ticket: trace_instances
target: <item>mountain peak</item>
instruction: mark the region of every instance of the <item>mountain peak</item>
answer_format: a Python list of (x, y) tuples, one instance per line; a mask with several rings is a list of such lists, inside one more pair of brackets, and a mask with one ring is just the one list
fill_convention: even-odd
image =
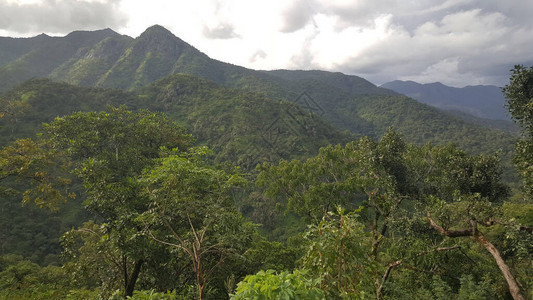
[(71, 42), (75, 43), (80, 46), (87, 46), (98, 42), (106, 38), (120, 36), (118, 33), (110, 29), (102, 29), (104, 30), (88, 31), (74, 31), (65, 36), (64, 39)]
[(430, 87), (448, 87), (449, 89), (449, 86), (447, 86), (440, 82), (431, 82), (433, 83), (429, 83), (423, 84)]
[(84, 35), (115, 35), (115, 36), (119, 35), (118, 33), (109, 28), (105, 28), (107, 29), (96, 30), (92, 31), (80, 30), (73, 31), (66, 35), (65, 37), (79, 36)]
[(158, 25), (154, 25), (146, 29), (136, 40), (134, 48), (134, 53), (140, 53), (153, 52), (162, 54), (170, 58), (171, 57), (177, 58), (186, 50), (194, 49), (194, 47), (177, 37), (171, 32), (162, 26)]
[(158, 36), (167, 38), (176, 39), (178, 38), (174, 35), (174, 34), (164, 27), (157, 24), (147, 28), (139, 37), (140, 39), (148, 37)]

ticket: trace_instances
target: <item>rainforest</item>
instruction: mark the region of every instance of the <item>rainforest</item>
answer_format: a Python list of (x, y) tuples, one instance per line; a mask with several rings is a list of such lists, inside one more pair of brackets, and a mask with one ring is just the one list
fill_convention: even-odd
[(425, 104), (356, 76), (333, 72), (288, 70), (258, 71), (214, 60), (160, 26), (152, 26), (136, 39), (107, 30), (74, 32), (66, 36), (0, 40), (0, 299), (533, 299), (533, 68), (517, 65), (509, 73), (509, 83), (500, 91), (506, 100), (506, 109), (514, 121), (492, 121), (463, 113), (453, 113)]

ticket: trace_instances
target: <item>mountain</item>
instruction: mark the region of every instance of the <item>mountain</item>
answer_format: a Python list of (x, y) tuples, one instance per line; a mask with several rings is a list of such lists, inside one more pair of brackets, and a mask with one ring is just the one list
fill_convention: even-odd
[(181, 125), (197, 139), (198, 144), (207, 145), (214, 150), (214, 158), (216, 162), (230, 162), (249, 170), (253, 169), (257, 163), (267, 161), (276, 162), (283, 158), (288, 159), (307, 157), (317, 152), (320, 147), (330, 144), (344, 143), (358, 136), (340, 131), (306, 109), (294, 103), (276, 101), (261, 94), (223, 87), (213, 82), (188, 75), (178, 74), (165, 77), (139, 90), (129, 91), (78, 86), (55, 82), (48, 79), (34, 79), (21, 84), (1, 96), (9, 101), (18, 101), (24, 99), (31, 108), (14, 121), (0, 120), (0, 147), (17, 138), (33, 137), (43, 122), (48, 122), (57, 116), (67, 115), (77, 111), (103, 111), (109, 105), (117, 106), (124, 105), (133, 110), (144, 109), (163, 112)]
[(426, 84), (422, 84), (411, 81), (403, 81), (397, 80), (380, 85), (382, 87), (400, 93), (424, 103), (437, 107), (444, 110), (459, 111), (480, 118), (510, 121), (509, 113), (505, 107), (505, 100), (499, 87), (487, 85), (469, 86), (461, 88), (450, 87), (438, 82)]
[[(44, 69), (39, 63), (32, 64), (28, 59), (31, 55), (18, 53), (17, 58), (0, 67), (0, 76), (13, 79), (9, 84), (21, 78), (13, 75), (11, 66), (18, 64), (25, 67), (27, 72), (76, 85), (121, 89), (135, 93), (150, 84), (174, 74), (183, 73), (214, 82), (221, 87), (246, 93), (261, 94), (269, 101), (298, 104), (307, 112), (341, 130), (346, 130), (356, 135), (367, 135), (378, 137), (390, 126), (405, 135), (408, 141), (422, 144), (428, 142), (440, 144), (454, 141), (463, 148), (477, 153), (501, 149), (509, 152), (515, 138), (501, 131), (483, 128), (425, 105), (385, 88), (378, 87), (360, 77), (324, 71), (293, 71), (289, 70), (257, 71), (214, 60), (160, 26), (155, 25), (149, 28), (135, 39), (106, 30), (94, 32), (76, 32), (61, 38), (42, 36), (18, 41), (19, 45), (34, 44), (33, 56), (45, 57), (52, 54), (44, 50), (46, 45), (68, 44), (71, 50), (54, 53)], [(1, 46), (6, 56), (15, 57), (13, 39), (6, 39), (8, 46)], [(287, 114), (294, 116), (294, 106), (288, 105)], [(218, 104), (215, 98), (211, 98), (213, 106)], [(216, 112), (208, 111), (214, 118)], [(73, 39), (82, 34), (85, 40), (81, 38)], [(260, 103), (257, 109), (263, 109)], [(220, 98), (225, 96), (220, 92)]]
[[(380, 137), (390, 125), (404, 135), (407, 141), (422, 144), (429, 142), (439, 144), (454, 142), (463, 149), (476, 153), (500, 150), (508, 167), (515, 137), (505, 132), (473, 124), (390, 90), (378, 87), (360, 77), (325, 71), (294, 71), (288, 70), (256, 71), (214, 60), (159, 26), (153, 26), (135, 39), (107, 30), (92, 32), (75, 32), (63, 37), (51, 37), (44, 35), (27, 39), (0, 38), (0, 98), (5, 101), (23, 101), (31, 107), (24, 114), (10, 119), (0, 118), (0, 147), (17, 138), (34, 137), (42, 122), (49, 122), (55, 117), (78, 111), (101, 111), (108, 105), (125, 105), (131, 109), (147, 109), (164, 112), (197, 138), (198, 145), (207, 145), (212, 149), (214, 162), (235, 164), (247, 171), (251, 170), (260, 162), (309, 157), (317, 152), (320, 147), (329, 144), (343, 144), (364, 135)], [(9, 252), (17, 247), (20, 236), (32, 241), (23, 247), (32, 251), (22, 254), (34, 257), (36, 261), (44, 261), (52, 246), (51, 239), (72, 226), (71, 222), (48, 224), (49, 215), (34, 217), (37, 228), (51, 228), (43, 239), (31, 239), (37, 230), (19, 226), (8, 231), (18, 235), (0, 236), (0, 240), (8, 241), (0, 251)], [(11, 210), (1, 210), (0, 220), (12, 220)], [(16, 207), (20, 200), (5, 199), (6, 207)], [(68, 220), (82, 220), (74, 209)], [(517, 179), (507, 175), (506, 180), (513, 183)], [(16, 210), (16, 215), (24, 216), (25, 210)], [(46, 79), (27, 79), (32, 77), (49, 77)], [(60, 222), (64, 217), (53, 216)], [(506, 174), (511, 174), (507, 166)]]
[(42, 34), (32, 38), (16, 38), (0, 37), (0, 91), (5, 90), (15, 85), (31, 78), (42, 77), (48, 76), (58, 67), (80, 51), (97, 43), (106, 38), (119, 36), (119, 34), (109, 29), (95, 31), (76, 31), (71, 33), (64, 37), (52, 37)]
[(176, 73), (205, 74), (209, 72), (213, 76), (202, 76), (212, 80), (218, 77), (216, 69), (211, 66), (211, 61), (207, 56), (177, 37), (161, 26), (152, 26), (135, 39), (127, 37), (117, 36), (102, 40), (91, 48), (81, 52), (53, 71), (50, 75), (52, 79), (67, 82), (71, 84), (118, 88), (129, 90), (149, 84), (160, 78)]

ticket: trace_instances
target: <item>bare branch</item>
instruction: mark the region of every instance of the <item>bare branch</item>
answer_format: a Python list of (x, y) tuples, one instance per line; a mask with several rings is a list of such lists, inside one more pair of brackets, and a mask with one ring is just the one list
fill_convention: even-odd
[(427, 212), (427, 219), (430, 225), (430, 227), (434, 229), (442, 235), (450, 237), (452, 237), (473, 236), (476, 230), (472, 229), (458, 230), (447, 230), (437, 224), (432, 220), (430, 212)]
[(390, 263), (383, 277), (379, 287), (378, 288), (376, 292), (377, 299), (381, 299), (381, 296), (383, 288), (384, 283), (386, 282), (389, 276), (392, 269), (393, 268), (396, 266), (400, 265), (402, 262), (402, 260), (397, 260), (397, 261)]
[[(403, 263), (403, 259), (401, 259), (394, 262), (390, 263), (388, 267), (376, 292), (377, 299), (381, 299), (382, 295), (383, 287), (390, 275), (390, 273), (394, 267), (401, 265)], [(442, 247), (426, 251), (419, 252), (416, 256), (422, 256), (431, 253), (441, 251), (448, 251), (456, 249), (461, 249), (461, 247), (459, 246), (452, 246), (450, 247)], [(424, 270), (411, 266), (404, 266), (407, 268), (412, 270), (417, 271), (428, 273), (432, 273), (433, 274), (434, 272)]]
[(446, 230), (434, 222), (431, 218), (430, 212), (427, 212), (427, 217), (430, 227), (434, 229), (442, 235), (450, 237), (455, 237), (470, 236), (484, 247), (493, 257), (502, 274), (506, 280), (512, 297), (516, 300), (523, 300), (525, 299), (521, 293), (519, 286), (509, 268), (496, 247), (487, 239), (484, 236), (481, 232), (477, 230), (477, 224), (475, 220), (471, 218), (472, 229), (453, 231)]

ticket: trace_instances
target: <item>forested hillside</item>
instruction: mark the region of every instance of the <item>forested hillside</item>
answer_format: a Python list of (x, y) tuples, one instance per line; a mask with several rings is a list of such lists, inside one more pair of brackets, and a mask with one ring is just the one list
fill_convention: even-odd
[[(75, 32), (67, 36), (0, 40), (0, 119), (0, 238), (0, 299), (503, 299), (525, 299), (533, 297), (533, 218), (531, 164), (531, 95), (532, 69), (517, 67), (504, 91), (512, 114), (522, 129), (521, 139), (515, 131), (451, 114), (375, 85), (360, 77), (322, 71), (255, 71), (214, 60), (159, 26), (152, 26), (136, 39), (109, 31)], [(45, 63), (41, 57), (54, 53)]]
[(510, 116), (505, 106), (505, 100), (500, 88), (495, 86), (468, 86), (460, 88), (450, 87), (438, 82), (425, 84), (421, 84), (411, 81), (401, 81), (398, 80), (386, 83), (380, 86), (405, 95), (424, 103), (446, 110), (454, 110), (466, 113), (482, 118), (510, 121)]
[(199, 144), (209, 144), (216, 152), (216, 161), (230, 161), (248, 169), (253, 169), (257, 163), (267, 161), (277, 161), (281, 158), (287, 159), (307, 156), (317, 152), (320, 147), (329, 144), (344, 143), (362, 134), (343, 133), (326, 123), (318, 116), (294, 103), (277, 101), (256, 93), (224, 88), (212, 82), (186, 75), (172, 75), (140, 90), (128, 92), (124, 91), (75, 86), (43, 79), (29, 81), (6, 93), (1, 97), (8, 102), (24, 102), (28, 108), (17, 118), (6, 118), (1, 121), (2, 145), (17, 138), (32, 138), (39, 130), (41, 123), (51, 121), (57, 116), (63, 116), (79, 111), (104, 111), (108, 105), (117, 106), (124, 105), (130, 109), (145, 109), (164, 112), (194, 135)]
[[(339, 129), (375, 137), (382, 135), (387, 127), (392, 126), (405, 135), (408, 141), (418, 143), (430, 142), (440, 144), (452, 141), (464, 149), (477, 153), (501, 149), (507, 154), (515, 138), (501, 132), (483, 129), (486, 123), (473, 121), (469, 122), (443, 114), (426, 106), (396, 94), (388, 89), (380, 88), (360, 77), (321, 71), (256, 71), (214, 60), (160, 26), (152, 26), (135, 39), (119, 35), (109, 30), (93, 32), (75, 32), (63, 38), (38, 37), (30, 39), (8, 39), (2, 52), (6, 59), (0, 73), (11, 79), (4, 81), (4, 87), (13, 86), (15, 80), (22, 82), (13, 72), (12, 64), (19, 64), (30, 77), (44, 76), (77, 85), (115, 88), (131, 90), (145, 86), (171, 74), (184, 73), (212, 81), (223, 86), (261, 93), (272, 99), (294, 102), (321, 117)], [(71, 50), (78, 46), (78, 51), (65, 52), (54, 50), (57, 60), (47, 59), (49, 66), (45, 68), (27, 61), (27, 57), (39, 53), (47, 55), (40, 47), (29, 47), (37, 45), (41, 44), (56, 47), (62, 43), (68, 43)], [(491, 142), (487, 143), (487, 135), (491, 136)]]
[(49, 76), (53, 70), (68, 60), (82, 49), (89, 47), (108, 37), (118, 36), (117, 33), (111, 30), (102, 30), (91, 32), (83, 31), (73, 32), (64, 37), (51, 37), (43, 34), (36, 37), (27, 39), (19, 38), (8, 38), (4, 37), (0, 38), (0, 91), (10, 88), (31, 78)]

